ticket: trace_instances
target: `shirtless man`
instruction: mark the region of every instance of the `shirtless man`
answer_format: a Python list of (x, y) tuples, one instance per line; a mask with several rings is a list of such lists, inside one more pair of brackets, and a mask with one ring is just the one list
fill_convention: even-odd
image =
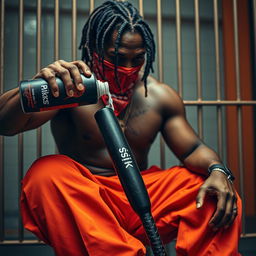
[[(206, 255), (223, 256), (240, 255), (237, 250), (240, 233), (241, 211), (241, 202), (233, 186), (229, 171), (222, 163), (218, 155), (201, 141), (186, 120), (183, 102), (173, 89), (148, 75), (154, 60), (155, 47), (152, 33), (135, 8), (127, 2), (107, 1), (96, 9), (90, 16), (84, 28), (81, 46), (83, 52), (82, 61), (67, 62), (62, 60), (57, 61), (42, 69), (34, 78), (42, 77), (47, 80), (54, 95), (58, 98), (58, 87), (55, 81), (56, 75), (63, 80), (68, 95), (72, 97), (76, 93), (83, 93), (80, 72), (89, 78), (92, 72), (101, 80), (108, 80), (114, 101), (115, 112), (136, 158), (151, 199), (153, 214), (163, 241), (167, 243), (177, 237), (176, 247), (177, 255), (201, 256)], [(100, 99), (97, 104), (37, 113), (24, 114), (21, 108), (18, 87), (1, 95), (0, 102), (0, 134), (11, 136), (40, 126), (50, 120), (53, 135), (60, 154), (42, 157), (33, 164), (24, 179), (21, 200), (21, 211), (25, 227), (33, 232), (41, 239), (54, 248), (56, 255), (113, 255), (118, 256), (145, 255), (145, 245), (147, 241), (141, 222), (131, 208), (123, 192), (105, 145), (93, 115), (106, 104), (105, 98)], [(182, 162), (184, 166), (162, 170), (155, 166), (148, 168), (148, 152), (159, 131), (162, 134), (168, 146)]]

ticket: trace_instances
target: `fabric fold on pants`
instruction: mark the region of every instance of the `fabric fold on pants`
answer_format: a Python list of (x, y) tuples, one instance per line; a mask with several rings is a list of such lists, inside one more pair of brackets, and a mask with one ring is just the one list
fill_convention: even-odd
[[(92, 174), (89, 169), (70, 158), (64, 155), (50, 155), (42, 157), (35, 161), (28, 171), (22, 182), (21, 205), (21, 212), (25, 228), (31, 231), (46, 243), (53, 247), (57, 256), (80, 256), (84, 255), (97, 256), (108, 255), (121, 256), (146, 255), (145, 246), (149, 244), (140, 219), (130, 206), (117, 176), (106, 177)], [(191, 172), (184, 167), (178, 166), (163, 170), (155, 165), (141, 172), (142, 176), (150, 197), (152, 208), (152, 213), (162, 239), (165, 244), (176, 238), (176, 245), (177, 255), (202, 256), (210, 255), (219, 256), (238, 256), (238, 242), (240, 237), (241, 215), (241, 201), (238, 197), (238, 215), (233, 225), (227, 229), (221, 229), (215, 232), (207, 225), (216, 208), (216, 199), (209, 196), (200, 210), (196, 208), (196, 196), (200, 187), (204, 183), (204, 178)]]

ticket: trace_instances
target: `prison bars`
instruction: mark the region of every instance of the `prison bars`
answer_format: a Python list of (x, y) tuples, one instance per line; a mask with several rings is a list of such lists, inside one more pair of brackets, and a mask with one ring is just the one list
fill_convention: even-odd
[[(5, 240), (4, 239), (4, 234), (5, 230), (4, 223), (4, 140), (3, 136), (0, 136), (0, 242)], [(4, 67), (4, 28), (5, 22), (4, 24), (5, 18), (5, 2), (1, 0), (0, 13), (0, 93), (1, 95), (4, 91), (3, 85), (4, 75), (3, 69)]]
[[(160, 82), (163, 82), (163, 53), (162, 48), (163, 50), (162, 35), (162, 23), (161, 0), (157, 0), (157, 41), (158, 49), (157, 47), (158, 53), (158, 78)], [(165, 154), (165, 143), (163, 137), (164, 136), (160, 136), (160, 165), (162, 169), (165, 169), (165, 161), (166, 163)]]
[[(20, 0), (19, 5), (19, 38), (18, 45), (19, 49), (18, 54), (18, 79), (19, 81), (23, 80), (23, 61), (24, 37), (24, 0)], [(18, 185), (17, 183), (20, 192), (21, 189), (21, 179), (23, 178), (24, 168), (24, 140), (23, 133), (19, 133), (21, 134), (18, 134)], [(19, 214), (18, 223), (18, 232), (19, 240), (20, 242), (24, 240), (24, 229), (22, 223), (21, 217)], [(18, 197), (17, 203), (19, 206), (19, 199)]]
[[(237, 100), (221, 100), (220, 81), (219, 37), (218, 4), (218, 0), (213, 0), (214, 12), (215, 56), (216, 54), (216, 88), (217, 100), (207, 101), (202, 99), (201, 65), (200, 60), (200, 31), (199, 8), (199, 0), (194, 0), (195, 14), (195, 28), (197, 75), (197, 86), (198, 96), (196, 101), (184, 101), (185, 106), (197, 106), (198, 124), (198, 130), (200, 137), (203, 137), (203, 123), (202, 106), (217, 106), (218, 138), (218, 150), (221, 156), (223, 154), (222, 150), (223, 146), (222, 123), (222, 106), (237, 106), (238, 123), (237, 123), (239, 130), (238, 134), (239, 140), (239, 161), (241, 198), (244, 199), (244, 183), (243, 178), (244, 172), (243, 167), (242, 140), (242, 116), (241, 107), (248, 105), (256, 105), (256, 101), (250, 100), (241, 100), (239, 78), (240, 80), (239, 67), (239, 61), (237, 11), (237, 1), (233, 0), (234, 28), (234, 34), (236, 63), (236, 76)], [(4, 140), (0, 135), (0, 184), (1, 188), (0, 193), (0, 243), (21, 243), (28, 244), (41, 242), (34, 240), (24, 240), (24, 230), (19, 219), (19, 240), (5, 241), (4, 216)], [(182, 71), (181, 34), (180, 0), (176, 0), (176, 17), (177, 55), (178, 91), (181, 97), (183, 93)], [(24, 0), (20, 0), (19, 9), (19, 55), (18, 59), (19, 65), (19, 80), (23, 80), (23, 43), (24, 11)], [(4, 92), (3, 80), (4, 82), (4, 43), (5, 1), (1, 0), (1, 22), (0, 49), (1, 53), (0, 64), (0, 92)], [(37, 55), (36, 70), (39, 71), (41, 67), (41, 19), (42, 5), (41, 0), (37, 0)], [(59, 0), (55, 0), (54, 23), (55, 30), (54, 37), (54, 59), (59, 60), (59, 8), (60, 10)], [(72, 59), (76, 59), (76, 34), (77, 2), (74, 0), (72, 2)], [(162, 46), (162, 25), (161, 0), (157, 0), (157, 40), (158, 46)], [(23, 176), (23, 157), (24, 153), (23, 144), (23, 134), (18, 135), (19, 183)], [(158, 64), (159, 80), (163, 82), (163, 64), (162, 47), (158, 47)], [(37, 156), (42, 156), (42, 135), (41, 128), (37, 129)], [(161, 165), (164, 169), (165, 163), (165, 146), (161, 138), (160, 147)], [(140, 13), (143, 17), (143, 0), (139, 0), (139, 5)], [(245, 227), (244, 226), (245, 221), (243, 221), (243, 236), (255, 236), (256, 234), (244, 234)], [(90, 0), (90, 13), (94, 8), (94, 0)], [(254, 14), (256, 13), (256, 0), (253, 0)], [(256, 26), (254, 21), (254, 28), (256, 36)]]

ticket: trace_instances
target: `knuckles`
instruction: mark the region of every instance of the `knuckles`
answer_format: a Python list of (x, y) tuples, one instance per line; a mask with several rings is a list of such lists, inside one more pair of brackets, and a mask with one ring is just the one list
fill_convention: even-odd
[(45, 77), (43, 78), (48, 79), (50, 80), (55, 78), (55, 76), (53, 72), (54, 72), (52, 69), (48, 68), (43, 68), (39, 73), (37, 76), (38, 77)]
[(87, 67), (85, 66), (87, 66), (84, 61), (78, 60), (73, 63), (76, 63), (76, 65), (81, 66)]
[(230, 199), (230, 193), (229, 192), (224, 190), (225, 191), (220, 191), (221, 196), (228, 199), (229, 197)]
[[(33, 77), (35, 78), (39, 78), (41, 77), (49, 81), (49, 82), (55, 79), (56, 79), (56, 75), (63, 78), (65, 82), (65, 86), (68, 88), (73, 88), (74, 85), (71, 79), (71, 77), (73, 77), (77, 84), (82, 82), (82, 78), (77, 75), (80, 73), (79, 69), (84, 68), (82, 69), (89, 70), (90, 70), (86, 64), (82, 60), (78, 60), (71, 62), (67, 62), (63, 60), (57, 60), (42, 69)], [(54, 87), (54, 82), (52, 82), (52, 87)]]
[(72, 64), (69, 66), (69, 70), (72, 71), (78, 71), (78, 67), (76, 65)]
[(48, 75), (47, 78), (48, 80), (52, 80), (55, 79), (55, 75), (53, 75), (52, 73)]
[(62, 69), (58, 72), (60, 75), (61, 76), (65, 76), (69, 75), (69, 71), (66, 69)]
[(46, 67), (40, 70), (42, 71), (38, 72), (41, 74), (45, 74), (49, 72), (50, 71), (49, 67)]
[(62, 60), (58, 60), (53, 63), (57, 65), (62, 65), (67, 63), (67, 62), (61, 59)]

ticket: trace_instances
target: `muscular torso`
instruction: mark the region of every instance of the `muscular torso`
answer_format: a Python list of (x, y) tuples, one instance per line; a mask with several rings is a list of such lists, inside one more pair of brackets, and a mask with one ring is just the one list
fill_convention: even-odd
[[(62, 110), (53, 118), (51, 123), (52, 131), (58, 147), (59, 153), (67, 155), (82, 164), (88, 167), (93, 173), (106, 176), (114, 174), (113, 166), (102, 137), (94, 117), (94, 114), (104, 106), (100, 100), (97, 104), (92, 105), (82, 106), (77, 108)], [(137, 85), (134, 92), (130, 110), (128, 108), (117, 118), (123, 120), (127, 118), (124, 132), (137, 160), (140, 170), (147, 169), (147, 156), (151, 145), (157, 134), (161, 129), (163, 122), (163, 116), (161, 104), (158, 97), (162, 90), (161, 85), (156, 84), (152, 77), (148, 84), (148, 97), (145, 97), (145, 91), (142, 83)], [(125, 112), (129, 113), (128, 117)]]

